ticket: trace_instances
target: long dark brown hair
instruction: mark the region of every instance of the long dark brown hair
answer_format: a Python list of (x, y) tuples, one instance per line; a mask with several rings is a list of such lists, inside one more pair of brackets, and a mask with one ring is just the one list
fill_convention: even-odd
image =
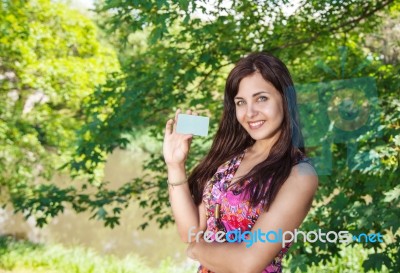
[[(303, 138), (300, 128), (295, 89), (289, 71), (282, 61), (268, 53), (252, 53), (241, 59), (229, 74), (226, 83), (224, 97), (224, 107), (221, 121), (209, 153), (192, 172), (188, 178), (190, 190), (196, 205), (199, 205), (202, 201), (205, 184), (212, 178), (221, 164), (240, 154), (247, 148), (252, 146), (255, 142), (237, 120), (234, 98), (238, 92), (239, 83), (244, 78), (258, 71), (266, 81), (270, 82), (279, 92), (282, 97), (284, 116), (281, 126), (281, 135), (271, 148), (266, 160), (253, 167), (249, 173), (239, 179), (236, 183), (240, 184), (251, 178), (245, 189), (250, 197), (250, 205), (255, 206), (264, 200), (264, 209), (268, 210), (282, 185), (288, 177), (293, 166), (297, 164), (305, 155)], [(270, 183), (266, 182), (271, 179)]]

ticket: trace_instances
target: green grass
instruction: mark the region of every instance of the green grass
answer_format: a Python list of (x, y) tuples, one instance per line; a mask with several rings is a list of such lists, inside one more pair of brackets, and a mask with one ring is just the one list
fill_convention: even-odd
[(10, 238), (0, 237), (0, 273), (6, 272), (25, 273), (37, 272), (44, 273), (123, 273), (133, 273), (137, 272), (146, 273), (158, 273), (177, 272), (181, 273), (192, 272), (196, 272), (197, 265), (177, 264), (170, 258), (161, 261), (158, 268), (150, 268), (143, 259), (133, 254), (121, 259), (111, 255), (101, 255), (92, 250), (81, 248), (80, 247), (66, 248), (59, 245), (45, 245), (35, 244), (24, 241), (16, 241)]
[[(36, 244), (25, 241), (17, 241), (9, 237), (0, 237), (0, 273), (10, 272), (15, 273), (105, 273), (133, 273), (137, 272), (144, 273), (183, 273), (196, 272), (197, 264), (177, 264), (172, 258), (168, 258), (160, 262), (158, 268), (150, 268), (144, 259), (136, 255), (132, 255), (128, 256), (123, 259), (110, 255), (101, 255), (92, 250), (79, 247), (75, 247), (67, 248), (60, 245), (46, 245)], [(342, 249), (341, 254), (342, 258), (336, 258), (324, 265), (320, 264), (308, 267), (307, 273), (376, 273), (379, 271), (371, 271), (365, 272), (362, 267), (363, 261), (367, 259), (369, 251), (357, 245), (352, 248), (348, 247)], [(390, 272), (385, 268), (378, 272), (385, 273)], [(285, 264), (290, 263), (290, 259), (285, 260)], [(284, 272), (290, 272), (287, 268)]]

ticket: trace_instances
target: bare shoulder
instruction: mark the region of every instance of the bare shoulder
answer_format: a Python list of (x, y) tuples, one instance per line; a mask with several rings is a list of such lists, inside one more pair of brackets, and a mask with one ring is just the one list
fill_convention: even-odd
[(290, 230), (298, 227), (303, 221), (312, 205), (313, 200), (318, 187), (318, 177), (313, 167), (307, 163), (300, 163), (292, 167), (290, 175), (282, 185), (275, 199), (272, 203), (270, 208), (265, 215), (266, 218), (283, 219), (284, 223), (282, 225), (287, 224)]
[(293, 191), (297, 191), (297, 193), (302, 192), (309, 192), (310, 194), (314, 194), (318, 187), (319, 182), (318, 180), (318, 176), (313, 166), (304, 162), (302, 162), (294, 166), (293, 165), (290, 175), (285, 183), (287, 187), (292, 189)]

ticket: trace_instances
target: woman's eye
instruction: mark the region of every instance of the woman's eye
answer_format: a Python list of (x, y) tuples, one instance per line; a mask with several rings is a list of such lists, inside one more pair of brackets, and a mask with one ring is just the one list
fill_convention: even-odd
[(244, 104), (244, 101), (237, 101), (236, 104), (238, 106), (240, 106)]
[(258, 101), (267, 101), (268, 99), (268, 98), (264, 96), (260, 96), (258, 99)]

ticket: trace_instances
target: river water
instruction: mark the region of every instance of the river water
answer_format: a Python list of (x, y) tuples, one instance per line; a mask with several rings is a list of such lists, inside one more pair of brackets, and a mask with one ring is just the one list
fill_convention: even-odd
[[(121, 224), (113, 229), (104, 227), (103, 223), (95, 220), (89, 220), (91, 214), (87, 213), (77, 214), (67, 209), (64, 214), (56, 217), (43, 229), (36, 228), (34, 219), (29, 219), (25, 221), (21, 215), (14, 215), (8, 210), (0, 210), (0, 234), (12, 234), (17, 237), (29, 239), (34, 242), (49, 243), (60, 243), (66, 246), (78, 245), (95, 249), (98, 253), (107, 254), (113, 254), (120, 257), (135, 253), (144, 258), (150, 266), (157, 267), (160, 261), (169, 257), (179, 263), (190, 263), (185, 254), (185, 244), (181, 243), (175, 225), (164, 229), (159, 229), (156, 223), (151, 224), (143, 231), (137, 228), (145, 219), (141, 216), (144, 212), (134, 204), (123, 212), (121, 218)], [(143, 158), (146, 158), (146, 154), (140, 150), (130, 151), (116, 149), (108, 158), (105, 169), (105, 180), (111, 182), (111, 187), (117, 187), (142, 173), (141, 166)], [(71, 183), (68, 177), (58, 177), (55, 183), (59, 184), (60, 180), (64, 183)]]

